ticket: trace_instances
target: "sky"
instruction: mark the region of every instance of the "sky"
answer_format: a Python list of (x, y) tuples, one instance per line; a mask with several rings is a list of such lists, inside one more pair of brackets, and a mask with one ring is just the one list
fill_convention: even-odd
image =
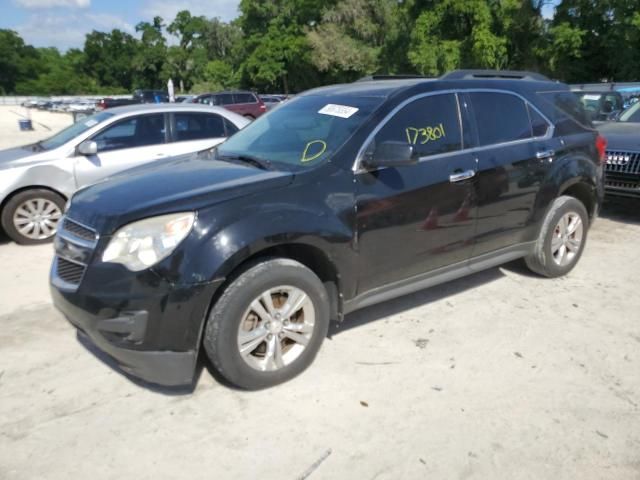
[[(83, 47), (85, 35), (93, 30), (108, 31), (116, 28), (135, 35), (135, 25), (141, 21), (151, 21), (157, 14), (170, 22), (178, 11), (187, 9), (194, 15), (203, 15), (207, 17), (218, 17), (226, 22), (237, 17), (239, 0), (0, 0), (0, 28), (8, 28), (17, 31), (26, 42), (37, 47), (56, 47), (62, 51), (75, 47)], [(548, 18), (553, 16), (555, 1), (544, 6), (543, 15)]]
[(188, 10), (194, 15), (204, 15), (208, 17), (219, 17), (226, 22), (238, 16), (238, 8), (239, 0), (0, 0), (0, 28), (7, 28), (17, 31), (26, 42), (37, 47), (56, 47), (63, 51), (70, 48), (83, 46), (85, 35), (93, 30), (109, 31), (115, 28), (134, 34), (136, 24), (141, 21), (151, 21), (157, 14), (170, 22), (179, 10)]

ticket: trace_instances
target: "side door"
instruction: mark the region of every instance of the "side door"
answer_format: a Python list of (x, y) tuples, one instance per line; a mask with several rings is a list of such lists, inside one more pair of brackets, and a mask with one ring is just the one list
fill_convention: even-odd
[(465, 262), (471, 253), (475, 226), (476, 208), (474, 196), (474, 180), (476, 161), (472, 153), (465, 151), (465, 129), (457, 95), (452, 93), (421, 96), (410, 101), (379, 126), (365, 152), (372, 152), (377, 144), (387, 141), (402, 141), (412, 144), (421, 157), (417, 164), (399, 167), (388, 167), (370, 171), (360, 167), (355, 171), (356, 194), (356, 221), (359, 255), (359, 293), (450, 265)]
[(222, 116), (214, 113), (192, 112), (176, 112), (171, 114), (170, 118), (171, 122), (171, 143), (166, 145), (166, 152), (170, 155), (178, 155), (203, 150), (214, 146), (224, 141), (230, 133), (227, 130), (227, 123)]
[(75, 158), (75, 174), (78, 187), (89, 185), (126, 169), (159, 159), (167, 156), (165, 145), (167, 138), (167, 132), (164, 113), (157, 113), (153, 114), (144, 114), (128, 117), (115, 122), (93, 135), (88, 139), (97, 142), (97, 154), (85, 156), (77, 154)]
[(478, 207), (478, 215), (475, 246), (473, 250), (473, 257), (511, 247), (529, 240), (527, 228), (531, 223), (536, 199), (543, 180), (554, 158), (557, 140), (549, 137), (552, 132), (551, 125), (540, 113), (520, 96), (506, 92), (484, 91), (467, 93), (470, 104), (470, 113), (477, 130), (477, 147), (478, 168), (476, 184)]

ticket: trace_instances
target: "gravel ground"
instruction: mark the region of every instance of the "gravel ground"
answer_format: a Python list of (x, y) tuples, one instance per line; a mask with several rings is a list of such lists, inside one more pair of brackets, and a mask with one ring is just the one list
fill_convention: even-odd
[[(111, 368), (107, 359), (78, 342), (73, 328), (50, 306), (47, 281), (52, 246), (22, 247), (0, 239), (0, 479), (131, 479), (300, 479), (337, 479), (631, 479), (640, 479), (640, 298), (637, 293), (640, 235), (640, 204), (631, 202), (609, 203), (592, 229), (584, 257), (569, 277), (549, 281), (530, 274), (516, 262), (351, 314), (340, 328), (334, 328), (313, 366), (296, 380), (270, 390), (246, 393), (219, 384), (204, 365), (195, 392), (164, 390), (134, 383)], [(5, 124), (18, 124), (4, 109), (0, 113), (1, 145), (23, 143), (27, 135), (6, 132)], [(65, 124), (60, 114), (37, 114), (38, 122), (59, 128)], [(51, 133), (37, 129), (32, 138)]]

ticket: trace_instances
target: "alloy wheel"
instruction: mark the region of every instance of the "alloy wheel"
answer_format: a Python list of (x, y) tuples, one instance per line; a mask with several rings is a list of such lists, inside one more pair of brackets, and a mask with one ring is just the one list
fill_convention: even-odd
[(20, 204), (13, 214), (13, 223), (16, 230), (25, 237), (34, 240), (43, 240), (49, 238), (55, 234), (57, 224), (63, 214), (61, 210), (53, 201), (43, 198), (32, 198)]
[(562, 216), (554, 229), (551, 241), (551, 251), (554, 262), (560, 266), (565, 266), (571, 263), (579, 252), (581, 247), (584, 235), (584, 229), (581, 217), (575, 212), (568, 212)]
[(279, 370), (294, 362), (304, 351), (309, 343), (313, 334), (315, 321), (315, 311), (313, 303), (308, 295), (301, 289), (291, 286), (279, 286), (265, 291), (251, 302), (244, 314), (238, 330), (237, 341), (239, 352), (244, 361), (251, 367), (260, 371), (274, 371)]

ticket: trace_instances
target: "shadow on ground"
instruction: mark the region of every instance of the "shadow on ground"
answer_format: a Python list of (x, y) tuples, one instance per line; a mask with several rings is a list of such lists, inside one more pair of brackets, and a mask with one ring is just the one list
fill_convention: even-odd
[[(430, 303), (452, 296), (503, 277), (504, 275), (499, 268), (493, 268), (449, 282), (394, 299), (361, 309), (346, 316), (342, 323), (332, 323), (329, 332), (329, 337), (354, 328)], [(516, 273), (526, 273), (526, 268), (513, 266)]]
[(602, 209), (600, 212), (600, 217), (615, 221), (637, 225), (640, 225), (640, 199), (616, 197), (606, 198)]

